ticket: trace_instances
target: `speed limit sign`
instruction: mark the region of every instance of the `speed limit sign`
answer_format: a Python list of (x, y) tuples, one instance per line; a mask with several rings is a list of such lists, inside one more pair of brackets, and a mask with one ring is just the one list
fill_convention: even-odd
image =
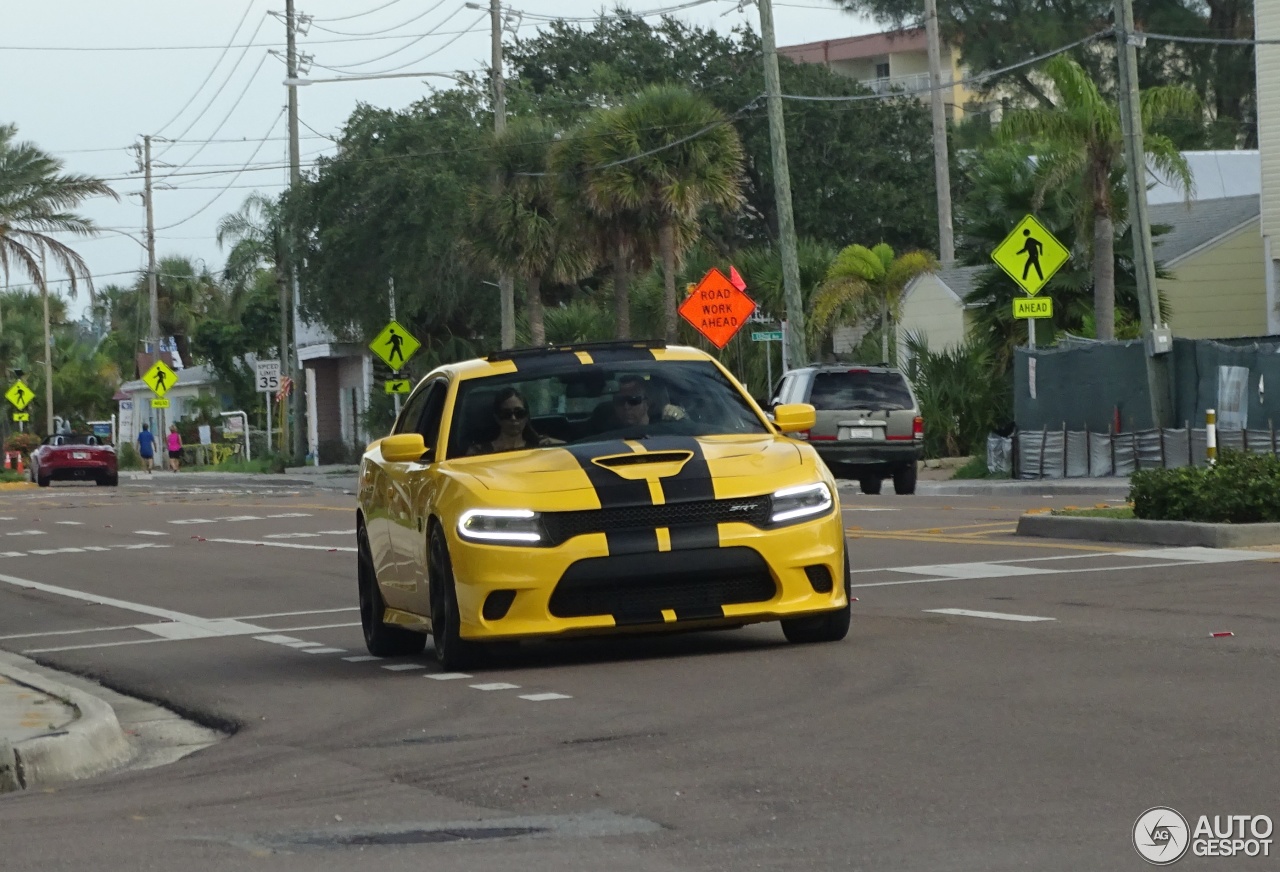
[(256, 392), (275, 393), (280, 390), (281, 364), (279, 360), (258, 360), (256, 364)]

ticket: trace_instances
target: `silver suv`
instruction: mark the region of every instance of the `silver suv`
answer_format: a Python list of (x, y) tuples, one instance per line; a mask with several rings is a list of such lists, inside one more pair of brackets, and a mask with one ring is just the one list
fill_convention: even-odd
[(923, 419), (909, 382), (899, 370), (881, 366), (838, 364), (810, 366), (789, 371), (776, 385), (769, 406), (786, 403), (810, 403), (816, 410), (816, 423), (809, 432), (794, 434), (797, 438), (807, 438), (836, 477), (858, 479), (863, 494), (880, 494), (884, 477), (892, 477), (896, 494), (914, 494), (917, 480), (917, 464), (923, 455)]

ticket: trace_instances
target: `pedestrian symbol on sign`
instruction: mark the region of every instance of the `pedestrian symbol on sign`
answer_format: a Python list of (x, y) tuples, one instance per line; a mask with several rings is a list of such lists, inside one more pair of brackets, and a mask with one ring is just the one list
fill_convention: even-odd
[(387, 342), (390, 350), (387, 356), (389, 363), (393, 363), (398, 356), (401, 363), (405, 362), (402, 348), (403, 340), (401, 336), (395, 332), (395, 328), (390, 328)]
[(1021, 231), (1026, 239), (1022, 249), (1017, 253), (1026, 255), (1026, 261), (1021, 275), (1024, 281), (1028, 278), (1030, 269), (1034, 267), (1041, 282), (1043, 282), (1045, 277), (1040, 265), (1040, 254), (1045, 245), (1030, 234), (1033, 232), (1028, 228)]

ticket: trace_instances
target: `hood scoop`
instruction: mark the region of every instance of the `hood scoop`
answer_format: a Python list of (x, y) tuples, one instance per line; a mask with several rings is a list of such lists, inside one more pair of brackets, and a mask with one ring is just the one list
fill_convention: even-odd
[(642, 480), (654, 478), (662, 478), (677, 475), (688, 461), (693, 457), (694, 452), (687, 450), (674, 450), (620, 454), (594, 458), (590, 461), (595, 465), (608, 470), (628, 480)]

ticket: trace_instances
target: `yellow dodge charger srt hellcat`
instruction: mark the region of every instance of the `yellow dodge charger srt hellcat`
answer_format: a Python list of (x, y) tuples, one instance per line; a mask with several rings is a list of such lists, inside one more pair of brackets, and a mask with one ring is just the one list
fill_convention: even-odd
[(359, 600), (364, 637), (371, 655), (418, 654), (431, 634), (438, 659), (449, 670), (473, 665), (488, 642), (645, 630), (711, 628), (777, 620), (792, 642), (840, 641), (850, 623), (848, 560), (835, 480), (808, 444), (781, 435), (813, 426), (815, 410), (806, 404), (780, 405), (768, 417), (720, 363), (697, 349), (639, 340), (515, 350), (438, 368), (425, 377), (410, 395), (389, 436), (371, 444), (361, 462), (357, 524)]

